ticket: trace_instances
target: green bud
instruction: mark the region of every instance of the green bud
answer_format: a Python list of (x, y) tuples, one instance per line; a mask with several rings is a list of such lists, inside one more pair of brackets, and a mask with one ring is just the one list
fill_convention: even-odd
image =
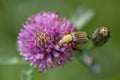
[(92, 40), (94, 45), (97, 46), (101, 46), (105, 44), (108, 40), (110, 36), (110, 30), (106, 27), (100, 27), (96, 29), (92, 35)]

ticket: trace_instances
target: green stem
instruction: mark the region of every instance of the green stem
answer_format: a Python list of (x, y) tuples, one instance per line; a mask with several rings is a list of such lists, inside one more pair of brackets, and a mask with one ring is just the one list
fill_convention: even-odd
[(32, 67), (25, 67), (22, 72), (21, 75), (21, 80), (31, 80), (33, 71), (34, 71), (34, 68)]
[(89, 42), (89, 46), (88, 50), (91, 52), (96, 49), (96, 46), (91, 42)]

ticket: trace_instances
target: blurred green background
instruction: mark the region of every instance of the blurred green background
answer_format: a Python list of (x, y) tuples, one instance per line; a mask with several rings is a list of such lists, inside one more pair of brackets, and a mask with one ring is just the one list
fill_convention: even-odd
[[(0, 56), (17, 56), (21, 57), (18, 52), (16, 42), (18, 34), (23, 25), (28, 17), (32, 15), (37, 12), (44, 11), (54, 11), (59, 13), (62, 17), (66, 17), (69, 19), (71, 15), (71, 13), (74, 13), (78, 7), (83, 7), (94, 10), (95, 14), (93, 18), (82, 30), (89, 32), (87, 33), (92, 33), (95, 28), (101, 26), (107, 26), (110, 28), (111, 32), (111, 36), (112, 36), (108, 43), (106, 43), (103, 47), (95, 49), (92, 53), (98, 63), (101, 67), (101, 73), (97, 74), (94, 73), (89, 70), (75, 59), (71, 62), (73, 63), (68, 63), (63, 67), (56, 68), (52, 70), (47, 73), (43, 74), (38, 73), (37, 69), (34, 71), (32, 80), (120, 80), (120, 50), (119, 52), (120, 45), (119, 40), (120, 42), (120, 21), (119, 23), (120, 15), (120, 0), (0, 0)], [(28, 66), (28, 63), (27, 65), (21, 64), (23, 65), (20, 64), (16, 65), (0, 65), (0, 80), (20, 80), (20, 75), (24, 67)]]

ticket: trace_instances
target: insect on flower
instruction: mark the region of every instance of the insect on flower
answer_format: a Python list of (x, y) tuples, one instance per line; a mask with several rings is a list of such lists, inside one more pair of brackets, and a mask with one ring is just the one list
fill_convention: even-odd
[(60, 46), (66, 43), (68, 43), (72, 42), (76, 44), (83, 44), (87, 42), (89, 40), (88, 35), (86, 32), (72, 32), (72, 33), (64, 36), (58, 43)]

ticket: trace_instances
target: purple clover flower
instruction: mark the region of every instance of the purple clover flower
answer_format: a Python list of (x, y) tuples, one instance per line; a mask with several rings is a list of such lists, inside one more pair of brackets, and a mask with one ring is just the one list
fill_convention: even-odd
[(26, 22), (23, 29), (21, 29), (21, 30), (18, 37), (18, 44), (20, 53), (24, 58), (25, 61), (30, 61), (32, 66), (33, 64), (36, 68), (37, 65), (39, 65), (39, 71), (45, 71), (51, 69), (56, 66), (63, 65), (67, 62), (65, 61), (71, 61), (72, 57), (72, 48), (69, 47), (69, 44), (64, 44), (61, 46), (58, 45), (58, 41), (60, 41), (64, 35), (65, 35), (72, 32), (76, 31), (76, 27), (74, 26), (68, 21), (64, 18), (60, 18), (58, 14), (56, 13), (52, 13), (49, 12), (45, 13), (38, 13), (34, 15), (29, 18), (28, 17), (28, 22)]

